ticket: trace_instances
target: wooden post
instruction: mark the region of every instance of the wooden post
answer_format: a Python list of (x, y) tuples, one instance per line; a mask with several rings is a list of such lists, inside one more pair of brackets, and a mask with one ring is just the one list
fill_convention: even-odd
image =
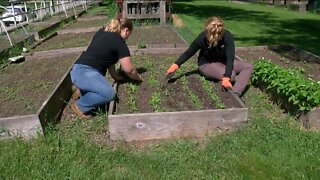
[[(129, 2), (125, 1), (123, 3), (123, 10), (122, 11), (124, 19), (125, 18), (127, 18), (128, 14), (128, 3)], [(132, 10), (132, 9), (131, 8), (131, 10)]]
[(160, 23), (161, 25), (165, 25), (166, 21), (166, 9), (165, 5), (166, 7), (166, 2), (163, 0), (161, 0), (160, 3)]

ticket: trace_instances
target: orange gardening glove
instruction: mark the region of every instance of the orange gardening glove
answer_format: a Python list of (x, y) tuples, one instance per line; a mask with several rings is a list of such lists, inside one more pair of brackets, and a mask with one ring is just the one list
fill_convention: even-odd
[(222, 86), (227, 89), (230, 90), (232, 89), (232, 85), (230, 81), (230, 78), (228, 77), (223, 77), (222, 80)]
[(175, 72), (179, 67), (178, 65), (174, 63), (174, 65), (173, 63), (167, 71), (166, 70), (166, 75), (170, 74)]

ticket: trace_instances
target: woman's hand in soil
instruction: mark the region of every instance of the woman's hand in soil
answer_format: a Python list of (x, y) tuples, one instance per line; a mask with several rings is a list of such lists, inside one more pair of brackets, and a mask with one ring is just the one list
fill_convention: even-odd
[(138, 75), (140, 79), (137, 81), (141, 83), (142, 81), (143, 83), (143, 79), (139, 73), (138, 74)]
[(179, 67), (179, 65), (178, 65), (174, 63), (174, 65), (173, 63), (167, 71), (166, 70), (166, 75), (174, 73)]
[(135, 67), (132, 62), (130, 57), (124, 57), (119, 60), (121, 67), (121, 68), (128, 77), (133, 80), (140, 82), (142, 82), (142, 79), (140, 75), (137, 71)]
[(116, 75), (118, 76), (114, 77), (114, 80), (119, 83), (127, 81), (126, 80), (123, 76), (119, 75)]
[(223, 77), (222, 80), (222, 86), (227, 89), (230, 90), (232, 89), (232, 85), (230, 81), (230, 78), (228, 77)]

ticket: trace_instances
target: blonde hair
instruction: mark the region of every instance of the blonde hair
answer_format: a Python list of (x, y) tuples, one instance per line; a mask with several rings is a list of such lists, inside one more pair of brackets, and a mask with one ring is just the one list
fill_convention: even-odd
[(212, 17), (208, 18), (206, 23), (205, 26), (205, 32), (206, 36), (209, 46), (211, 46), (213, 47), (217, 45), (219, 40), (221, 40), (224, 32), (224, 25), (223, 20), (219, 17)]
[(109, 32), (116, 32), (120, 33), (121, 29), (126, 28), (131, 32), (133, 29), (133, 25), (131, 21), (129, 19), (125, 18), (120, 18), (122, 19), (111, 19), (111, 21), (110, 22), (106, 24), (104, 31)]

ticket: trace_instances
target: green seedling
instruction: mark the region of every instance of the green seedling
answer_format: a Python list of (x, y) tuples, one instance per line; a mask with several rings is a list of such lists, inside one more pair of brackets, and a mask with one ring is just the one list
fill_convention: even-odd
[(153, 77), (150, 77), (149, 81), (148, 79), (148, 84), (152, 87), (158, 87), (159, 86), (159, 82)]
[(218, 109), (222, 109), (226, 107), (224, 105), (221, 101), (221, 100), (214, 90), (213, 87), (214, 86), (213, 83), (211, 83), (202, 76), (200, 76), (199, 79), (203, 87), (206, 91), (215, 105)]
[(138, 48), (139, 49), (143, 49), (147, 47), (147, 45), (145, 43), (141, 42), (140, 43), (139, 42), (137, 46)]
[(195, 107), (195, 108), (199, 110), (199, 109), (203, 109), (203, 104), (198, 97), (198, 96), (195, 95), (191, 90), (190, 88), (189, 90), (188, 83), (189, 85), (188, 81), (184, 75), (181, 77), (182, 81), (183, 89), (186, 91), (189, 97), (189, 99)]
[(161, 97), (161, 93), (159, 92), (156, 92), (152, 93), (152, 95), (150, 101), (149, 99), (149, 104), (150, 104), (154, 112), (158, 112), (160, 111)]
[(135, 94), (137, 92), (138, 88), (136, 84), (130, 83), (129, 82), (128, 90), (130, 94)]

